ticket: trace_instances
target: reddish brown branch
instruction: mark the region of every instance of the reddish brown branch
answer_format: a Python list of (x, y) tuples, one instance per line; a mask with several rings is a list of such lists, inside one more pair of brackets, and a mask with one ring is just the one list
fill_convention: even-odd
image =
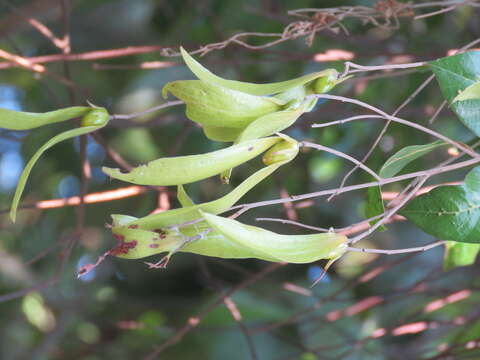
[[(112, 201), (135, 196), (142, 194), (150, 190), (148, 187), (136, 186), (125, 187), (106, 191), (87, 194), (84, 197), (84, 203), (88, 204)], [(69, 206), (75, 206), (80, 205), (81, 201), (80, 196), (72, 196), (72, 197), (38, 201), (36, 203), (20, 207), (19, 209), (46, 209), (59, 208)], [(10, 210), (2, 210), (0, 213), (8, 212)]]
[[(159, 51), (165, 48), (164, 46), (152, 45), (154, 46), (133, 46), (122, 48), (106, 50), (100, 50), (81, 53), (73, 54), (56, 54), (24, 58), (31, 64), (46, 63), (64, 61), (86, 61), (127, 56), (149, 53)], [(9, 62), (2, 62), (0, 65), (0, 69), (10, 68), (15, 65)]]
[(6, 59), (9, 62), (4, 62), (0, 63), (0, 67), (3, 65), (8, 68), (13, 66), (22, 67), (35, 72), (42, 73), (46, 70), (44, 66), (31, 61), (31, 58), (22, 57), (17, 55), (12, 54), (4, 50), (0, 49), (0, 58)]
[[(87, 204), (117, 200), (138, 195), (146, 192), (149, 190), (147, 187), (137, 186), (130, 186), (126, 187), (120, 188), (114, 190), (110, 190), (102, 192), (92, 193), (85, 195), (84, 199), (84, 203)], [(67, 206), (75, 206), (80, 204), (80, 196), (73, 196), (68, 198), (63, 199), (59, 199), (45, 200), (35, 203), (32, 207), (41, 209), (56, 208)]]

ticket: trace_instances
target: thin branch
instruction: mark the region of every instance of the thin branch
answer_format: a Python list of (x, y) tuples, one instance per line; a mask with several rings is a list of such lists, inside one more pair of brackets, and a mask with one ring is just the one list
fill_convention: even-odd
[(438, 167), (406, 174), (400, 175), (379, 181), (375, 181), (366, 183), (347, 186), (341, 189), (336, 188), (298, 195), (292, 195), (286, 199), (278, 199), (262, 201), (237, 205), (228, 210), (242, 209), (234, 216), (238, 216), (248, 210), (253, 208), (278, 204), (290, 201), (296, 201), (329, 195), (337, 192), (340, 193), (344, 193), (352, 191), (359, 190), (375, 186), (382, 186), (387, 184), (424, 176), (428, 176), (429, 177), (443, 173), (452, 171), (475, 165), (480, 163), (480, 158), (474, 158), (461, 162), (446, 166)]
[[(416, 196), (418, 196), (429, 192), (435, 188), (439, 186), (455, 185), (459, 185), (463, 183), (462, 181), (456, 181), (454, 182), (447, 182), (445, 183), (428, 186), (421, 188), (416, 194)], [(398, 192), (383, 192), (382, 190), (382, 199), (385, 200), (392, 200), (396, 198), (399, 194)]]
[(288, 224), (316, 231), (323, 232), (328, 232), (333, 229), (330, 229), (313, 226), (301, 223), (297, 221), (287, 219), (277, 218), (270, 218), (260, 217), (262, 218), (257, 218), (254, 220), (258, 221), (262, 221), (279, 222), (283, 224)]
[(342, 158), (346, 159), (355, 164), (362, 169), (371, 175), (377, 180), (381, 180), (381, 179), (375, 172), (365, 165), (349, 155), (334, 149), (321, 145), (313, 143), (311, 143), (307, 141), (304, 141), (300, 142), (300, 146), (302, 146), (312, 148), (330, 153)]
[[(157, 52), (166, 48), (163, 46), (129, 46), (129, 47), (105, 50), (99, 50), (88, 52), (72, 54), (55, 54), (25, 58), (32, 64), (66, 61), (88, 61), (102, 59), (136, 55), (154, 52)], [(12, 64), (8, 63), (0, 63), (0, 69), (4, 69), (12, 67)]]
[[(336, 228), (332, 227), (327, 229), (327, 228), (318, 227), (305, 224), (299, 222), (286, 219), (278, 218), (256, 218), (255, 221), (264, 221), (279, 222), (283, 224), (288, 224), (316, 231), (323, 232), (328, 232), (332, 231), (347, 236), (367, 229), (371, 226), (369, 222), (382, 218), (385, 214), (380, 214), (375, 216), (350, 225), (345, 227), (340, 228)], [(403, 221), (406, 219), (404, 217), (397, 215), (390, 217), (386, 222), (388, 223), (396, 221)]]
[(408, 202), (416, 193), (426, 181), (429, 177), (429, 175), (425, 175), (419, 180), (417, 185), (411, 190), (409, 194), (399, 201), (398, 205), (387, 211), (385, 213), (384, 217), (377, 222), (364, 232), (350, 239), (348, 243), (350, 244), (354, 244), (359, 241), (371, 234), (378, 228), (382, 225), (392, 216)]
[(235, 302), (229, 297), (225, 297), (223, 301), (225, 306), (231, 314), (234, 320), (238, 325), (246, 340), (249, 349), (251, 360), (258, 360), (257, 354), (254, 343), (252, 337), (249, 332), (248, 329), (243, 322), (241, 314)]
[(448, 12), (449, 12), (456, 9), (456, 8), (460, 6), (461, 5), (452, 5), (452, 6), (435, 11), (428, 13), (420, 15), (414, 17), (414, 20), (417, 20), (433, 16)]
[(173, 106), (184, 104), (184, 102), (180, 100), (175, 100), (177, 101), (170, 101), (165, 103), (148, 109), (143, 111), (137, 112), (130, 114), (114, 114), (110, 116), (110, 120), (128, 120), (155, 112), (159, 111), (159, 110)]
[(10, 62), (4, 63), (0, 63), (0, 67), (3, 64), (19, 66), (27, 69), (34, 72), (41, 73), (45, 73), (46, 69), (43, 65), (37, 64), (33, 62), (28, 58), (23, 57), (16, 55), (14, 55), (2, 49), (0, 49), (0, 58), (2, 58), (9, 61)]
[[(347, 33), (347, 29), (341, 23), (347, 17), (359, 18), (380, 27), (389, 27), (392, 18), (398, 28), (398, 16), (405, 16), (411, 17), (413, 13), (409, 9), (417, 8), (417, 5), (398, 3), (394, 6), (388, 6), (384, 9), (378, 6), (370, 8), (365, 6), (316, 9), (300, 9), (289, 11), (288, 15), (302, 16), (307, 21), (298, 21), (288, 24), (281, 33), (248, 32), (236, 34), (224, 41), (201, 46), (190, 53), (204, 55), (210, 51), (222, 49), (231, 44), (236, 44), (252, 50), (258, 50), (267, 48), (289, 40), (293, 40), (302, 37), (306, 37), (307, 46), (311, 44), (316, 33), (325, 30), (331, 30), (340, 27)], [(87, 61), (112, 58), (157, 52), (164, 56), (177, 56), (181, 54), (172, 48), (159, 45), (133, 46), (122, 48), (96, 51), (74, 54), (56, 54), (26, 58), (32, 64), (65, 61)], [(250, 37), (259, 38), (277, 38), (262, 45), (252, 45), (243, 40)], [(390, 68), (402, 68), (415, 67), (422, 63), (391, 65)], [(17, 65), (8, 62), (0, 63), (0, 69), (5, 69)], [(358, 71), (384, 70), (372, 67), (365, 67), (362, 69), (358, 68)], [(376, 17), (385, 18), (385, 24), (381, 24), (376, 21)], [(451, 3), (446, 1), (445, 3), (459, 6), (465, 4), (456, 2)], [(468, 5), (477, 6), (477, 1), (468, 1)], [(314, 12), (311, 17), (302, 14), (307, 12)], [(352, 64), (353, 67), (362, 65)], [(169, 67), (169, 64), (162, 64)]]
[[(395, 116), (409, 103), (435, 78), (435, 75), (431, 75), (393, 112), (392, 116)], [(392, 120), (389, 118), (388, 120), (366, 154), (362, 159), (361, 162), (364, 163), (367, 161), (380, 142), (387, 130)], [(359, 166), (357, 165), (347, 173), (343, 179), (342, 179), (340, 187), (343, 187), (346, 182), (350, 176), (354, 173)], [(429, 121), (429, 124), (431, 124), (442, 110), (447, 103), (445, 100)], [(462, 52), (475, 45), (477, 41), (473, 41), (460, 49), (456, 53)], [(357, 68), (363, 68), (364, 70), (369, 67), (362, 66), (352, 63), (347, 63), (345, 69), (347, 73), (350, 65)], [(330, 200), (336, 194), (332, 194), (328, 200)], [(414, 64), (400, 64), (410, 66)]]
[[(386, 70), (401, 69), (405, 69), (416, 68), (424, 66), (428, 63), (426, 62), (405, 63), (403, 64), (393, 64), (373, 66), (367, 66), (361, 65), (348, 61), (344, 64), (346, 68), (343, 74), (346, 75), (355, 73), (359, 72), (372, 71)], [(356, 70), (349, 70), (350, 67)]]
[[(407, 126), (411, 127), (424, 132), (430, 135), (446, 142), (457, 148), (461, 149), (464, 152), (474, 158), (480, 157), (480, 155), (471, 149), (459, 143), (454, 141), (447, 137), (433, 130), (413, 122), (386, 114), (387, 115), (361, 115), (327, 123), (319, 124), (313, 124), (312, 127), (315, 128), (320, 128), (339, 124), (343, 124), (349, 122), (362, 119), (383, 119), (388, 120), (390, 119), (394, 122), (400, 123)], [(353, 99), (344, 98), (346, 102), (356, 103), (358, 101)], [(322, 97), (330, 98), (343, 98), (336, 96), (330, 95), (327, 97), (327, 95), (322, 95)]]
[(445, 244), (445, 241), (436, 241), (424, 246), (416, 247), (401, 249), (390, 250), (376, 249), (363, 248), (347, 247), (348, 251), (368, 253), (382, 254), (387, 255), (402, 254), (418, 252), (423, 252), (444, 244)]
[(124, 170), (127, 171), (131, 171), (134, 167), (126, 161), (122, 156), (111, 147), (108, 144), (102, 136), (100, 135), (99, 131), (96, 131), (92, 133), (91, 134), (93, 138), (105, 151), (108, 157)]
[(447, 105), (447, 101), (445, 99), (437, 109), (435, 112), (428, 121), (428, 124), (433, 124), (433, 123), (441, 112), (445, 107)]
[[(431, 75), (428, 79), (421, 84), (393, 113), (392, 116), (396, 116), (408, 103), (412, 100), (434, 79), (434, 75)], [(376, 139), (362, 159), (360, 163), (365, 163), (369, 158), (373, 152), (377, 147), (384, 135), (387, 131), (390, 124), (392, 120), (388, 119)], [(349, 171), (343, 178), (339, 187), (343, 187), (346, 182), (350, 176), (354, 173), (359, 166), (357, 165)], [(333, 194), (330, 198), (334, 196)]]
[(25, 21), (29, 24), (42, 35), (47, 39), (55, 46), (60, 49), (64, 49), (68, 44), (69, 40), (68, 37), (63, 39), (56, 37), (54, 33), (45, 25), (38, 20), (26, 14), (22, 10), (17, 8), (11, 4), (7, 1), (5, 1), (8, 8), (13, 12), (21, 17)]
[[(368, 229), (373, 225), (369, 222), (373, 220), (368, 219), (366, 220), (346, 227), (342, 229), (338, 229), (337, 232), (342, 235), (346, 236), (350, 236), (352, 235)], [(404, 221), (407, 219), (402, 216), (398, 215), (392, 215), (382, 223), (384, 224), (388, 224), (399, 221)], [(384, 216), (384, 214), (379, 215), (374, 218), (380, 218)]]

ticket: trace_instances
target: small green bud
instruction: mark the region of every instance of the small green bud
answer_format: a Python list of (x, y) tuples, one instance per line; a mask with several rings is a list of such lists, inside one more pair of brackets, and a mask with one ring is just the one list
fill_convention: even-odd
[(276, 144), (267, 151), (263, 156), (262, 160), (265, 165), (271, 165), (280, 162), (289, 161), (296, 157), (299, 151), (299, 146), (298, 142), (294, 141), (283, 141)]
[(81, 120), (81, 125), (82, 127), (91, 126), (102, 126), (106, 124), (109, 120), (109, 115), (106, 109), (102, 108), (94, 108), (85, 115)]
[(327, 92), (333, 88), (337, 83), (338, 77), (338, 72), (336, 71), (332, 71), (329, 75), (321, 77), (317, 79), (313, 82), (313, 89), (314, 93), (318, 94)]

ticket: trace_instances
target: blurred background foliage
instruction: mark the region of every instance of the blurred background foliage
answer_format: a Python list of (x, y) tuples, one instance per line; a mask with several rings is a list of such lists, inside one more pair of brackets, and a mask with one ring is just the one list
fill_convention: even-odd
[[(113, 212), (143, 217), (158, 206), (158, 193), (149, 190), (140, 196), (86, 206), (85, 226), (76, 242), (76, 208), (20, 210), (16, 224), (11, 224), (4, 210), (0, 219), (0, 359), (131, 359), (144, 356), (171, 337), (187, 320), (207, 308), (224, 292), (261, 272), (269, 263), (253, 260), (224, 260), (177, 253), (165, 270), (149, 270), (142, 262), (109, 258), (85, 278), (76, 279), (76, 268), (95, 259), (115, 244), (106, 226)], [(346, 255), (316, 288), (308, 287), (321, 271), (320, 264), (285, 266), (234, 292), (231, 298), (242, 315), (240, 325), (222, 303), (207, 314), (199, 325), (161, 355), (161, 359), (396, 359), (439, 358), (445, 353), (456, 358), (480, 358), (475, 349), (480, 336), (477, 265), (442, 273), (442, 248), (411, 256), (381, 256), (353, 253)], [(141, 0), (72, 0), (70, 31), (72, 54), (142, 45), (183, 46), (190, 50), (247, 31), (278, 33), (295, 18), (286, 16), (287, 9), (349, 5), (375, 6), (376, 1), (185, 0), (181, 1)], [(255, 52), (233, 44), (202, 57), (202, 64), (221, 76), (252, 82), (280, 81), (332, 66), (342, 71), (343, 62), (315, 62), (315, 55), (335, 48), (353, 53), (355, 62), (366, 65), (429, 60), (441, 57), (480, 36), (479, 8), (466, 5), (447, 13), (419, 20), (401, 17), (399, 29), (379, 27), (350, 18), (342, 22), (346, 30), (319, 32), (310, 48), (302, 38)], [(194, 78), (179, 58), (165, 58), (153, 52), (117, 58), (70, 62), (71, 79), (75, 82), (76, 104), (85, 104), (86, 99), (115, 113), (133, 113), (162, 103), (161, 89), (167, 81)], [(207, 152), (224, 146), (205, 139), (200, 128), (187, 120), (182, 106), (132, 120), (111, 122), (101, 133), (110, 147), (134, 165), (159, 157)], [(58, 49), (25, 21), (25, 16), (38, 19), (60, 36), (63, 31), (60, 1), (52, 0), (12, 1), (0, 3), (0, 48), (27, 57), (59, 53)], [(241, 199), (241, 203), (278, 198), (282, 192), (298, 194), (336, 187), (352, 165), (325, 153), (308, 150)], [(334, 148), (360, 158), (368, 149), (383, 123), (373, 120), (320, 129), (310, 129), (311, 123), (332, 121), (364, 112), (351, 105), (326, 100), (285, 133)], [(71, 105), (68, 89), (53, 76), (41, 76), (20, 68), (0, 69), (0, 107), (39, 113)], [(34, 167), (22, 204), (32, 204), (40, 200), (78, 195), (81, 171), (78, 139), (57, 145)], [(53, 125), (30, 132), (0, 132), (0, 209), (7, 209), (24, 162), (47, 139), (70, 125)], [(339, 86), (333, 93), (360, 99), (392, 113), (431, 73), (418, 71), (401, 76), (353, 79)], [(323, 227), (341, 227), (363, 220), (365, 192), (351, 192), (327, 202), (322, 197), (295, 209), (300, 222)], [(406, 223), (397, 223), (361, 242), (363, 246), (388, 249), (418, 246), (434, 239)], [(367, 165), (377, 171), (389, 155), (405, 146), (430, 142), (429, 136), (400, 125), (392, 125)], [(257, 158), (235, 171), (230, 185), (220, 185), (217, 177), (186, 186), (188, 192), (197, 203), (218, 198), (262, 165)], [(100, 172), (101, 165), (114, 165), (101, 146), (90, 138), (87, 147), (92, 172), (88, 193), (123, 187), (127, 184), (109, 180)], [(423, 125), (443, 100), (435, 83), (419, 94), (400, 115)], [(473, 137), (446, 108), (431, 127), (456, 140), (468, 143)], [(286, 217), (284, 206), (268, 206), (244, 214), (240, 221), (255, 224), (255, 217)], [(422, 169), (448, 156), (444, 148), (409, 166), (408, 171)], [(262, 226), (282, 233), (306, 233), (306, 229), (263, 221)], [(175, 66), (156, 69), (139, 69), (138, 64), (152, 61), (176, 62)], [(406, 324), (418, 324), (427, 328), (414, 334), (391, 332)], [(46, 63), (49, 74), (64, 74), (63, 62)], [(432, 311), (428, 304), (453, 294), (461, 294)], [(461, 173), (435, 177), (435, 183), (461, 179)], [(370, 180), (358, 170), (348, 182), (352, 184)], [(382, 269), (375, 278), (361, 278), (373, 269)], [(349, 309), (358, 303), (371, 305), (358, 312)], [(63, 256), (73, 242), (73, 251), (64, 263)], [(385, 188), (390, 191), (402, 189), (398, 183)], [(178, 206), (174, 196), (170, 196), (171, 206)], [(253, 39), (251, 43), (261, 43), (266, 39)]]

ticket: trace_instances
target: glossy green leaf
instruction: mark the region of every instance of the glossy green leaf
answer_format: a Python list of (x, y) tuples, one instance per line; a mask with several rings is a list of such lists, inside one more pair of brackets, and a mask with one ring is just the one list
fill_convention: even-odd
[(389, 178), (394, 176), (400, 172), (403, 168), (413, 161), (429, 153), (438, 147), (448, 145), (448, 144), (443, 141), (436, 141), (431, 143), (423, 145), (418, 145), (408, 146), (400, 150), (388, 159), (384, 164), (380, 170), (379, 176), (383, 178)]
[(23, 112), (0, 108), (0, 128), (12, 130), (27, 130), (32, 129), (46, 125), (61, 122), (85, 115), (87, 113), (93, 109), (91, 107), (77, 106), (75, 107), (70, 107), (49, 112), (43, 113), (37, 113)]
[(81, 127), (66, 131), (62, 133), (55, 136), (48, 141), (38, 150), (35, 153), (26, 165), (19, 179), (12, 203), (10, 213), (10, 218), (14, 223), (16, 219), (16, 213), (18, 205), (26, 183), (30, 173), (33, 167), (42, 154), (48, 149), (62, 141), (78, 136), (87, 134), (96, 130), (100, 127), (96, 126), (88, 126), (86, 127)]
[(478, 254), (480, 250), (480, 244), (462, 243), (457, 242), (447, 241), (445, 245), (445, 249), (444, 262), (443, 267), (446, 272), (454, 268), (462, 266), (466, 266), (470, 265), (474, 263)]
[[(441, 89), (444, 96), (461, 121), (478, 136), (480, 136), (480, 121), (478, 115), (480, 108), (480, 99), (470, 97), (462, 101), (456, 101), (457, 96), (461, 96), (462, 92), (479, 81), (480, 79), (480, 51), (470, 51), (465, 53), (443, 58), (430, 62), (429, 65), (436, 76)], [(471, 94), (471, 89), (467, 94)]]
[(477, 166), (468, 173), (465, 178), (465, 184), (467, 188), (474, 192), (480, 193), (480, 167)]
[[(413, 161), (441, 146), (447, 145), (447, 143), (440, 141), (436, 141), (429, 144), (408, 146), (400, 150), (388, 159), (380, 169), (379, 176), (383, 178), (388, 178), (396, 175), (406, 166)], [(367, 193), (366, 217), (369, 218), (383, 214), (385, 210), (384, 204), (381, 195), (381, 187), (377, 186), (368, 188)], [(378, 230), (383, 231), (387, 228), (386, 227), (382, 225)], [(370, 222), (373, 225), (380, 220), (375, 220)]]
[(256, 96), (230, 89), (211, 83), (198, 80), (181, 80), (168, 83), (164, 86), (162, 93), (165, 98), (169, 91), (176, 97), (184, 101), (186, 105), (186, 114), (189, 119), (193, 121), (207, 126), (237, 128), (243, 128), (256, 119), (262, 116), (282, 109), (283, 102), (275, 98), (271, 98)]
[(479, 189), (480, 175), (480, 169), (477, 167), (467, 175), (465, 184), (453, 186), (440, 186), (425, 194), (418, 196), (409, 203), (401, 210), (400, 214), (404, 216), (426, 232), (441, 239), (460, 242), (471, 243), (480, 243), (480, 193)]
[(181, 49), (182, 56), (189, 69), (201, 80), (216, 84), (228, 89), (234, 90), (253, 95), (270, 95), (279, 93), (311, 82), (316, 79), (325, 77), (330, 79), (334, 78), (336, 83), (341, 82), (337, 80), (338, 76), (338, 72), (334, 69), (327, 69), (322, 71), (309, 74), (293, 79), (281, 82), (261, 84), (251, 83), (224, 79), (212, 73), (193, 58), (182, 47)]
[[(384, 203), (382, 197), (381, 190), (381, 186), (374, 186), (367, 189), (367, 201), (365, 209), (365, 215), (367, 219), (383, 214), (385, 211)], [(378, 231), (385, 231), (387, 226), (381, 225), (378, 227)], [(372, 226), (381, 219), (371, 220), (370, 223)]]

